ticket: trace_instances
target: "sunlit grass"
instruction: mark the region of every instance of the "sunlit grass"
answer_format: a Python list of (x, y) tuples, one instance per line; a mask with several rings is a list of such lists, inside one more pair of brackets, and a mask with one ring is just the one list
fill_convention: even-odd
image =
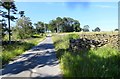
[(104, 32), (74, 32), (62, 33), (57, 33), (60, 34), (66, 34), (64, 35), (70, 34), (74, 34), (72, 33), (77, 34), (90, 34), (88, 35), (92, 34), (90, 35), (95, 34), (107, 34), (112, 35), (110, 34), (115, 34), (115, 35), (119, 33), (116, 31), (110, 31), (106, 32), (102, 31)]
[[(106, 46), (96, 49), (92, 49), (88, 51), (84, 52), (77, 51), (75, 52), (74, 53), (68, 50), (69, 46), (69, 40), (71, 37), (76, 38), (78, 38), (77, 35), (66, 35), (60, 36), (62, 35), (56, 36), (58, 35), (54, 36), (53, 35), (53, 39), (56, 51), (57, 56), (60, 60), (61, 67), (64, 77), (119, 77), (120, 71), (120, 52), (116, 49), (111, 48), (111, 47)], [(73, 54), (76, 53), (78, 54)], [(57, 38), (58, 37), (60, 38)]]
[(3, 45), (2, 49), (3, 49), (1, 54), (0, 52), (0, 59), (2, 59), (2, 63), (3, 65), (7, 63), (14, 58), (19, 55), (23, 53), (27, 50), (28, 50), (39, 43), (41, 41), (46, 37), (44, 36), (45, 37), (33, 38), (20, 41), (22, 42), (17, 42), (13, 44), (8, 45), (10, 44), (7, 45)]
[[(104, 53), (108, 53), (106, 54), (102, 55), (99, 53), (103, 51), (98, 50), (94, 51), (93, 50), (86, 53), (89, 53), (86, 55), (84, 55), (84, 51), (82, 54), (74, 55), (70, 53), (72, 52), (68, 52), (64, 53), (64, 54), (61, 59), (61, 65), (63, 72), (64, 76), (67, 77), (110, 77), (119, 76), (120, 71), (119, 68), (119, 64), (118, 64), (120, 60), (119, 56), (120, 58), (119, 54), (114, 55), (114, 54), (111, 53), (111, 56), (106, 55), (109, 54), (109, 52), (114, 52), (115, 50), (113, 51), (112, 49), (112, 51), (108, 49), (109, 50), (104, 52)], [(116, 53), (118, 53), (117, 51)]]

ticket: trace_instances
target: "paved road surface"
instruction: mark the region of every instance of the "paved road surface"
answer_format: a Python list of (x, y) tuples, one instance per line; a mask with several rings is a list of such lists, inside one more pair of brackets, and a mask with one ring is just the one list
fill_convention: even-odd
[(61, 78), (61, 73), (59, 65), (59, 63), (56, 57), (54, 48), (53, 43), (51, 37), (47, 37), (44, 41), (39, 44), (37, 44), (39, 45), (32, 48), (32, 49), (26, 52), (22, 55), (17, 58), (19, 59), (17, 59), (6, 66), (2, 71), (2, 77), (20, 77), (39, 78), (37, 79), (42, 78), (49, 78), (47, 79), (55, 77), (56, 79)]

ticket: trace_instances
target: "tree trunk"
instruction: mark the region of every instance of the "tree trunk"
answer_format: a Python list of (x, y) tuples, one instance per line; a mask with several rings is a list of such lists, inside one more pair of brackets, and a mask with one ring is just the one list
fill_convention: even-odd
[(9, 44), (11, 44), (11, 37), (10, 30), (11, 32), (10, 25), (10, 8), (8, 11), (8, 26), (9, 30), (8, 28), (9, 36)]
[(59, 28), (58, 25), (60, 24), (57, 24), (57, 33), (59, 32)]

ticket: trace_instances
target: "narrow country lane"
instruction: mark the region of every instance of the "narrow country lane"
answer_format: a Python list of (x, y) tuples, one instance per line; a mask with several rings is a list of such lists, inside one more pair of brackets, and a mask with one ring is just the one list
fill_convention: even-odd
[(0, 77), (23, 77), (36, 78), (40, 79), (38, 78), (54, 78), (52, 77), (57, 78), (55, 77), (59, 78), (63, 77), (61, 75), (61, 71), (59, 66), (59, 62), (57, 58), (56, 57), (55, 51), (51, 37), (47, 37), (46, 39), (36, 46), (34, 47), (30, 50), (26, 52), (20, 56), (19, 55), (18, 59), (8, 64), (2, 71), (2, 76)]

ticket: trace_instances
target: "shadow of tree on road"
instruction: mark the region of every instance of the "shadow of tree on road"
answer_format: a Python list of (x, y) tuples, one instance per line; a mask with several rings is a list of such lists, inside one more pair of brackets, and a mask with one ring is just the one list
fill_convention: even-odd
[[(2, 71), (2, 75), (10, 74), (13, 75), (18, 74), (24, 71), (28, 71), (35, 68), (36, 67), (40, 68), (46, 66), (46, 65), (50, 66), (54, 66), (59, 64), (58, 59), (57, 61), (56, 54), (55, 55), (54, 51), (48, 52), (40, 52), (32, 53), (33, 52), (37, 51), (34, 49), (39, 48), (39, 50), (41, 50), (54, 49), (54, 48), (53, 44), (41, 44), (35, 47), (30, 51), (31, 53), (25, 54), (20, 57), (23, 58), (28, 58), (26, 59), (15, 62), (11, 64), (8, 64)], [(41, 54), (42, 53), (44, 54)]]
[(40, 45), (33, 47), (31, 51), (36, 51), (41, 50), (54, 49), (54, 48), (53, 44), (40, 44)]

